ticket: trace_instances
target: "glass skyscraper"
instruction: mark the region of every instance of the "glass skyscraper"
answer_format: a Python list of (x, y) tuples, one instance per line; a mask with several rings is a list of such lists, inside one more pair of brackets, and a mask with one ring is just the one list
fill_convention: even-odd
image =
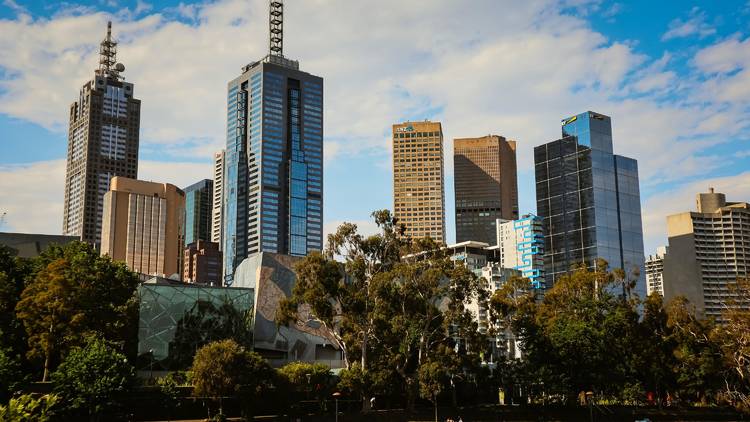
[(228, 84), (228, 116), (223, 208), (224, 220), (223, 250), (224, 254), (224, 280), (226, 285), (232, 285), (234, 269), (249, 255), (262, 251), (304, 257), (309, 251), (322, 249), (323, 181), (323, 78), (300, 71), (298, 62), (287, 59), (280, 55), (270, 54), (263, 59), (243, 67), (241, 75)]
[(189, 245), (200, 240), (207, 241), (211, 240), (212, 207), (213, 191), (213, 181), (209, 179), (204, 179), (184, 189), (185, 195), (185, 245)]
[(623, 268), (629, 275), (636, 269), (640, 272), (635, 292), (644, 298), (645, 294), (643, 242), (637, 160), (613, 154), (611, 119), (607, 116), (589, 111), (562, 120), (562, 139), (535, 147), (534, 153), (538, 215), (543, 219), (544, 235), (544, 261), (546, 286), (551, 288), (556, 279), (569, 271), (574, 264), (583, 263), (591, 269), (595, 266), (597, 258), (604, 258), (611, 268)]

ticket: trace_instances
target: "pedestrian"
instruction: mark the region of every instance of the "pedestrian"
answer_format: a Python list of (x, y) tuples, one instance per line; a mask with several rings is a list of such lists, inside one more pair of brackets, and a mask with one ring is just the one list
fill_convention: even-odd
[(375, 410), (375, 403), (376, 399), (374, 395), (370, 400), (370, 402), (371, 410)]

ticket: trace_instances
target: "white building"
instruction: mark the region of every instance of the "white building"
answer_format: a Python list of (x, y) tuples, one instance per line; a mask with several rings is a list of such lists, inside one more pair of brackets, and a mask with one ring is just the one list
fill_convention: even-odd
[(664, 263), (664, 258), (667, 253), (667, 246), (661, 246), (657, 248), (655, 255), (650, 255), (646, 258), (645, 265), (646, 279), (647, 295), (650, 295), (655, 292), (663, 296), (664, 296), (664, 281), (663, 277)]
[(211, 241), (219, 244), (219, 248), (221, 249), (222, 243), (222, 225), (223, 215), (222, 211), (223, 195), (224, 165), (225, 153), (226, 151), (222, 150), (214, 153), (214, 167), (213, 188), (212, 211)]
[(541, 218), (531, 214), (526, 214), (518, 220), (497, 220), (497, 246), (489, 249), (496, 251), (499, 267), (519, 270), (523, 276), (529, 279), (536, 290), (544, 287), (544, 264), (543, 257), (544, 241)]

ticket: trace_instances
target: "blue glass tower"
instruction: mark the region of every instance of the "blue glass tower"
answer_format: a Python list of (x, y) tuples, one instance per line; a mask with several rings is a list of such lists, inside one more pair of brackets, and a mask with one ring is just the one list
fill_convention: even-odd
[(204, 179), (184, 189), (185, 195), (185, 246), (201, 240), (206, 241), (211, 241), (211, 222), (213, 187), (213, 181), (208, 179)]
[(645, 298), (645, 286), (643, 242), (637, 160), (613, 154), (611, 119), (607, 116), (590, 111), (562, 120), (562, 139), (535, 147), (534, 153), (537, 200), (537, 213), (543, 219), (544, 233), (544, 261), (546, 286), (551, 287), (556, 279), (570, 270), (573, 265), (582, 263), (591, 268), (595, 266), (597, 258), (604, 258), (612, 268), (621, 268), (631, 275), (635, 269), (640, 272), (635, 292)]
[(270, 54), (263, 59), (245, 66), (241, 75), (228, 84), (228, 113), (224, 199), (224, 280), (226, 285), (232, 285), (234, 271), (243, 259), (254, 253), (263, 251), (304, 257), (309, 251), (322, 249), (323, 159), (323, 78), (300, 71), (298, 62), (287, 59), (280, 55)]

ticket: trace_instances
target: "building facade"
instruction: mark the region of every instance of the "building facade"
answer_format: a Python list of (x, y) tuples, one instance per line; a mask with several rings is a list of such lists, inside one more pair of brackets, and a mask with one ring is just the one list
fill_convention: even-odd
[(201, 240), (187, 245), (184, 251), (183, 262), (183, 275), (182, 280), (188, 283), (196, 283), (220, 286), (222, 282), (222, 261), (221, 252), (217, 243)]
[(183, 189), (185, 196), (185, 244), (191, 244), (200, 241), (210, 241), (212, 233), (212, 222), (213, 180), (205, 179)]
[(273, 54), (244, 67), (240, 76), (228, 84), (228, 127), (224, 174), (223, 225), (223, 245), (225, 284), (231, 285), (234, 271), (243, 259), (254, 253), (265, 252), (304, 256), (310, 251), (323, 249), (323, 79), (299, 70), (298, 62)]
[(185, 193), (174, 185), (136, 180), (122, 177), (114, 177), (111, 181), (110, 190), (104, 195), (103, 229), (102, 233), (101, 254), (110, 256), (113, 260), (125, 262), (132, 271), (143, 274), (164, 277), (180, 278), (182, 271), (182, 257), (184, 246)]
[(516, 220), (507, 220), (497, 219), (496, 237), (497, 245), (495, 249), (497, 254), (497, 261), (502, 268), (513, 269), (520, 271), (522, 276), (529, 279), (534, 289), (543, 289), (545, 285), (544, 272), (544, 246), (543, 219), (530, 213)]
[(393, 125), (394, 216), (406, 227), (405, 237), (414, 238), (430, 237), (439, 242), (446, 242), (445, 217), (443, 147), (443, 134), (440, 122), (423, 121), (425, 122), (406, 122)]
[(646, 285), (647, 291), (647, 295), (650, 295), (654, 293), (664, 296), (663, 274), (664, 266), (664, 259), (667, 253), (667, 246), (659, 246), (657, 249), (655, 254), (647, 256), (645, 260)]
[(77, 236), (83, 241), (100, 247), (102, 227), (103, 197), (108, 190), (112, 177), (119, 176), (137, 179), (140, 112), (141, 102), (134, 97), (134, 84), (123, 81), (120, 74), (125, 67), (116, 61), (117, 43), (111, 39), (111, 22), (107, 34), (100, 47), (100, 62), (93, 79), (86, 82), (80, 90), (78, 99), (70, 106), (67, 156), (62, 231), (64, 235)]
[(481, 138), (463, 138), (454, 140), (454, 180), (455, 204), (456, 242), (472, 240), (492, 244), (495, 240), (497, 219), (514, 220), (519, 218), (518, 203), (516, 152), (516, 142), (497, 135), (489, 135)]
[(223, 196), (224, 166), (225, 152), (222, 150), (214, 154), (214, 169), (213, 186), (211, 234), (211, 242), (218, 243), (220, 250), (222, 246), (223, 220)]
[(639, 275), (635, 291), (641, 298), (645, 296), (645, 288), (643, 242), (637, 160), (613, 154), (611, 119), (607, 116), (590, 111), (562, 120), (562, 139), (535, 147), (534, 154), (536, 183), (537, 211), (543, 222), (545, 241), (544, 249), (545, 279), (547, 288), (552, 287), (556, 279), (570, 271), (572, 265), (583, 264), (589, 268), (595, 268), (598, 258), (606, 259), (610, 268), (622, 268), (631, 276), (638, 269)]
[(697, 194), (697, 212), (688, 212), (667, 216), (667, 229), (669, 248), (664, 261), (664, 296), (667, 301), (678, 295), (685, 296), (700, 314), (721, 320), (721, 313), (728, 307), (735, 306), (750, 307), (748, 303), (733, 304), (733, 294), (730, 286), (739, 278), (746, 278), (750, 272), (750, 204), (743, 202), (727, 202), (724, 194), (716, 192), (711, 188), (708, 193)]

